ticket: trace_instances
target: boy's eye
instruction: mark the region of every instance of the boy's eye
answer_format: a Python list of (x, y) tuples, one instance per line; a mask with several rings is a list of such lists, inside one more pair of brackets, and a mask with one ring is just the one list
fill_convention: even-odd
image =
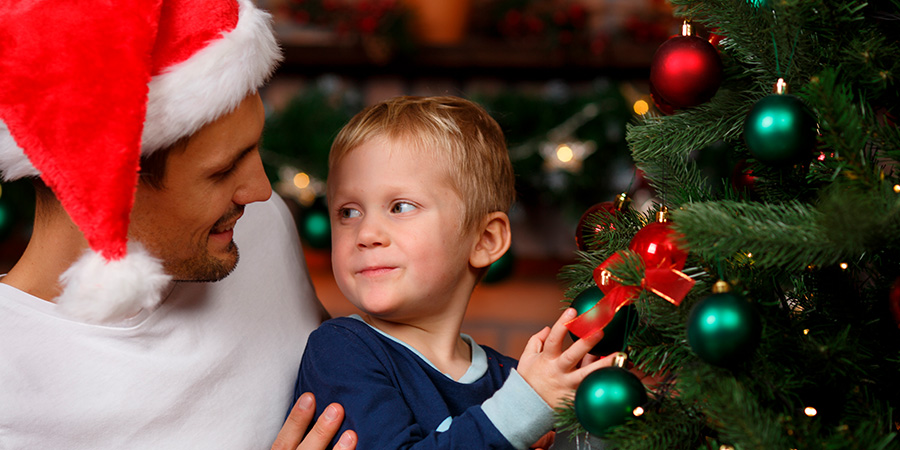
[(342, 219), (356, 218), (361, 216), (361, 212), (359, 210), (351, 208), (342, 208), (339, 210), (339, 214)]
[(417, 207), (411, 203), (407, 202), (398, 202), (391, 206), (391, 213), (396, 213), (396, 214), (409, 212), (413, 210)]

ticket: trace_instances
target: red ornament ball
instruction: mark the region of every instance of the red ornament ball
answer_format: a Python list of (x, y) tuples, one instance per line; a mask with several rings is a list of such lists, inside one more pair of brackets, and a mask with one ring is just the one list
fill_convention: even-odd
[(739, 193), (746, 193), (752, 195), (754, 193), (758, 176), (754, 175), (747, 160), (741, 160), (734, 167), (731, 174), (731, 184), (735, 191)]
[(629, 249), (640, 255), (648, 268), (656, 268), (671, 265), (680, 268), (684, 266), (688, 252), (679, 247), (676, 242), (681, 236), (672, 229), (670, 222), (652, 222), (637, 232), (630, 243)]
[(723, 77), (723, 66), (718, 52), (708, 41), (695, 36), (676, 36), (669, 39), (658, 48), (651, 63), (650, 82), (665, 102), (677, 109), (699, 105), (711, 99), (721, 84)]
[(667, 115), (671, 115), (675, 113), (676, 108), (666, 102), (656, 90), (652, 83), (650, 85), (650, 91), (651, 97), (656, 107), (662, 114)]
[(900, 329), (900, 277), (898, 277), (893, 283), (890, 289), (889, 294), (889, 307), (892, 315), (895, 322)]
[[(575, 239), (578, 249), (582, 251), (588, 251), (588, 243), (589, 237), (598, 235), (608, 229), (612, 229), (612, 225), (608, 224), (597, 224), (593, 228), (589, 222), (593, 221), (592, 217), (603, 210), (609, 214), (614, 215), (618, 212), (614, 201), (608, 201), (595, 204), (585, 211), (579, 220), (575, 234)], [(594, 240), (597, 244), (602, 245), (605, 241)]]

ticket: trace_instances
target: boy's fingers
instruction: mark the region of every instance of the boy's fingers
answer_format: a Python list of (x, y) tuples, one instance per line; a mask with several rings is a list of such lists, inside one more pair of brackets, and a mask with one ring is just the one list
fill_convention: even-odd
[(562, 355), (563, 343), (568, 330), (565, 325), (568, 322), (576, 317), (578, 312), (573, 308), (567, 308), (554, 324), (545, 342), (544, 349), (547, 352), (552, 356)]
[(539, 353), (543, 350), (544, 342), (550, 332), (550, 327), (544, 327), (541, 331), (531, 336), (527, 342), (525, 348), (523, 355), (530, 353)]
[(608, 367), (612, 366), (614, 362), (616, 355), (615, 353), (605, 356), (594, 362), (588, 365), (582, 367), (577, 371), (579, 376), (583, 378), (589, 374), (601, 368)]
[(575, 358), (576, 361), (580, 362), (584, 356), (600, 342), (604, 336), (603, 330), (599, 330), (594, 333), (586, 337), (578, 339), (567, 349), (567, 352), (572, 352), (570, 358)]

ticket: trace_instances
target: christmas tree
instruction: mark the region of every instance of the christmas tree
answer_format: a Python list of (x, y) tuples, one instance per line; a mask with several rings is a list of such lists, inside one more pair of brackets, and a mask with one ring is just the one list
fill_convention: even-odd
[[(628, 128), (627, 139), (634, 162), (653, 187), (660, 202), (641, 212), (629, 206), (625, 196), (591, 209), (579, 225), (578, 262), (561, 271), (569, 301), (583, 314), (568, 325), (575, 338), (605, 326), (605, 338), (628, 354), (627, 369), (649, 375), (640, 385), (622, 369), (600, 369), (581, 384), (570, 407), (560, 411), (559, 422), (579, 435), (589, 431), (617, 449), (711, 449), (900, 448), (900, 250), (900, 101), (896, 79), (900, 73), (900, 3), (826, 0), (672, 0), (677, 15), (688, 21), (682, 36), (673, 37), (658, 49), (651, 68), (651, 92), (659, 112), (645, 115)], [(735, 175), (729, 179), (710, 179), (697, 163), (699, 154), (723, 144)]]

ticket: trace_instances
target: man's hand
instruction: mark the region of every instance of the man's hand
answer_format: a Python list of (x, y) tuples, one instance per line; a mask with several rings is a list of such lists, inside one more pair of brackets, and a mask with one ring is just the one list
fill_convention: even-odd
[[(311, 393), (303, 393), (292, 409), (273, 445), (271, 450), (325, 450), (333, 437), (339, 429), (343, 419), (343, 409), (339, 404), (333, 403), (326, 408), (308, 435), (304, 439), (304, 434), (315, 413), (315, 399)], [(354, 431), (349, 430), (344, 432), (334, 449), (351, 450), (356, 449), (357, 437)]]

